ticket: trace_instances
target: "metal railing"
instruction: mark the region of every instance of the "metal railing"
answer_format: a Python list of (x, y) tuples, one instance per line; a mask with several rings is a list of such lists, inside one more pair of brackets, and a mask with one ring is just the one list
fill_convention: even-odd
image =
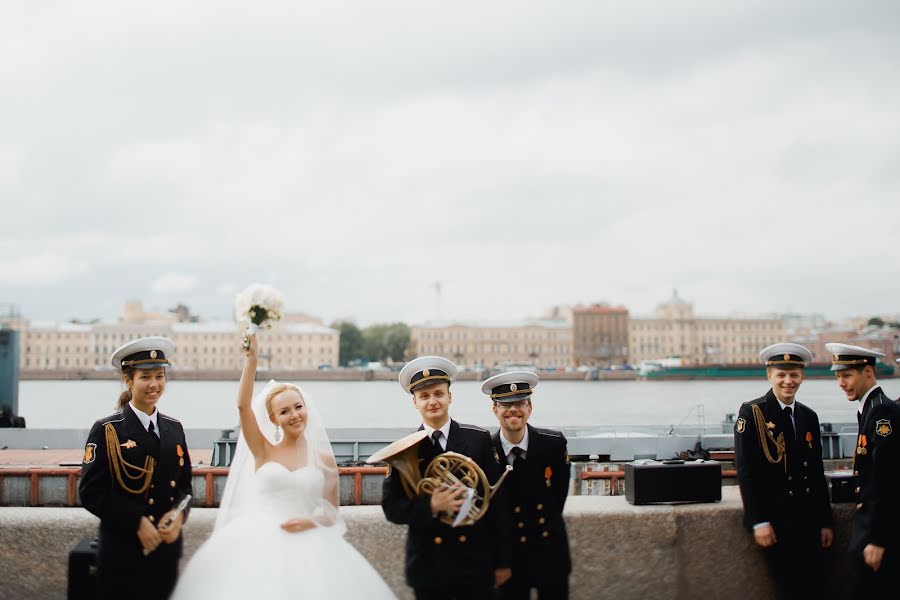
[[(79, 506), (77, 489), (81, 471), (80, 467), (62, 467), (58, 468), (32, 467), (30, 468), (0, 468), (0, 506), (7, 505), (4, 491), (8, 481), (24, 480), (27, 490), (25, 497), (25, 506), (35, 507), (45, 505), (42, 501), (42, 482), (56, 478), (65, 480), (65, 500), (61, 502), (53, 499), (52, 504), (73, 507)], [(198, 479), (202, 480), (203, 493), (195, 495), (193, 506), (213, 507), (218, 505), (216, 494), (216, 479), (227, 477), (229, 469), (220, 467), (196, 467), (191, 470), (195, 487)], [(353, 478), (353, 505), (363, 505), (363, 480), (366, 475), (375, 475), (386, 476), (388, 468), (375, 466), (354, 466), (350, 467), (338, 467), (340, 478)]]

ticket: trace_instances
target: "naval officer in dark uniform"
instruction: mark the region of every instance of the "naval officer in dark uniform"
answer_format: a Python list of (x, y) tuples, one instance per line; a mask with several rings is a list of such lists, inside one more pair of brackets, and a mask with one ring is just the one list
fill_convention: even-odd
[(156, 600), (168, 598), (176, 582), (178, 562), (182, 552), (181, 528), (188, 512), (175, 509), (191, 492), (191, 463), (181, 422), (157, 411), (156, 404), (166, 388), (166, 369), (175, 346), (168, 338), (150, 337), (133, 341), (119, 348), (112, 356), (113, 366), (120, 371), (127, 389), (120, 397), (117, 412), (96, 422), (89, 433), (84, 455), (79, 490), (82, 505), (100, 519), (100, 544), (98, 554), (98, 597), (106, 599), (120, 598)]
[(757, 545), (762, 548), (779, 596), (785, 598), (820, 597), (822, 588), (822, 550), (830, 547), (833, 540), (833, 520), (824, 472), (819, 422), (816, 412), (794, 399), (803, 380), (805, 365), (812, 360), (811, 352), (799, 344), (779, 343), (765, 348), (760, 354), (771, 388), (766, 395), (742, 405), (734, 429), (737, 476), (744, 508), (745, 525), (752, 531)]
[(840, 386), (850, 401), (857, 403), (858, 435), (854, 462), (857, 502), (849, 548), (857, 566), (857, 597), (866, 599), (896, 597), (900, 588), (900, 432), (900, 406), (884, 394), (876, 379), (875, 366), (878, 358), (884, 357), (883, 353), (861, 347), (838, 343), (828, 343), (825, 348), (832, 354), (832, 369), (836, 375)]
[(570, 474), (566, 440), (561, 432), (533, 427), (527, 423), (532, 413), (532, 392), (540, 380), (535, 373), (528, 371), (512, 371), (495, 375), (482, 383), (482, 391), (493, 400), (493, 410), (501, 428), (492, 437), (494, 447), (501, 459), (514, 468), (504, 484), (513, 525), (512, 536), (513, 566), (512, 579), (500, 589), (500, 596), (506, 600), (528, 600), (534, 587), (542, 600), (568, 598), (571, 563), (567, 533), (562, 514), (568, 494)]
[[(453, 527), (441, 521), (441, 514), (458, 512), (464, 501), (459, 488), (442, 486), (433, 493), (411, 497), (406, 494), (398, 471), (393, 469), (383, 483), (382, 506), (388, 521), (408, 525), (405, 574), (407, 582), (413, 589), (418, 600), (481, 599), (493, 598), (495, 588), (507, 582), (510, 576), (509, 522), (501, 486), (492, 498), (486, 515), (472, 525)], [(452, 401), (450, 386), (457, 374), (457, 367), (450, 361), (440, 357), (429, 356), (415, 359), (402, 368), (399, 379), (402, 389), (412, 395), (412, 403), (421, 415), (424, 429), (428, 434), (416, 447), (421, 476), (436, 455), (452, 451), (472, 458), (484, 472), (492, 484), (498, 480), (503, 469), (493, 448), (489, 432), (481, 428), (456, 422), (449, 417), (449, 407)]]

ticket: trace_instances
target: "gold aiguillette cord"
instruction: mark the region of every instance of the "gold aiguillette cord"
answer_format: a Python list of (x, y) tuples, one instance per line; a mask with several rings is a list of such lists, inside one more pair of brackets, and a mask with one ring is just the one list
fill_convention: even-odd
[[(126, 462), (122, 456), (118, 436), (111, 423), (106, 423), (105, 428), (106, 443), (109, 465), (122, 489), (130, 493), (138, 495), (143, 494), (148, 490), (151, 483), (156, 461), (152, 456), (146, 456), (143, 468)], [(136, 482), (139, 488), (133, 489), (123, 480), (123, 473), (126, 479)]]
[[(779, 434), (777, 440), (771, 432), (766, 429), (765, 420), (761, 410), (758, 405), (754, 404), (752, 408), (754, 419), (760, 442), (762, 448), (766, 458), (771, 464), (776, 464), (784, 460), (785, 473), (787, 470), (786, 451), (783, 432)], [(773, 458), (768, 445), (769, 440), (774, 443), (776, 450), (777, 458)]]

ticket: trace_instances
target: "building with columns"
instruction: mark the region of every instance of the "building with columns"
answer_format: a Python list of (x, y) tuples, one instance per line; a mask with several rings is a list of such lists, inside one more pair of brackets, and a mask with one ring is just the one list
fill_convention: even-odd
[(695, 316), (692, 304), (682, 300), (675, 291), (670, 300), (658, 306), (655, 315), (650, 317), (632, 317), (629, 322), (630, 360), (635, 364), (645, 361), (654, 361), (669, 358), (679, 358), (683, 366), (723, 364), (756, 364), (760, 350), (768, 345), (786, 340), (785, 323), (781, 316), (736, 317)]
[(572, 310), (574, 364), (579, 365), (606, 367), (628, 363), (629, 358), (629, 312), (624, 306), (611, 306), (604, 304), (594, 304), (587, 306), (576, 306)]
[[(240, 346), (240, 333), (244, 327), (232, 321), (179, 322), (174, 318), (157, 318), (164, 315), (142, 312), (139, 306), (129, 303), (121, 320), (90, 323), (25, 322), (20, 325), (19, 362), (21, 370), (43, 369), (86, 370), (111, 368), (109, 358), (115, 349), (128, 341), (144, 336), (165, 336), (173, 340), (176, 350), (172, 360), (175, 369), (192, 370), (235, 371), (241, 368), (243, 355)], [(338, 363), (339, 332), (307, 319), (286, 319), (260, 332), (260, 366), (275, 370), (295, 370), (316, 369), (322, 366), (336, 367)]]
[(564, 321), (531, 320), (505, 323), (465, 323), (461, 322), (431, 323), (411, 326), (410, 344), (407, 353), (409, 358), (424, 355), (438, 355), (447, 357), (462, 368), (496, 368), (512, 365), (532, 365), (539, 368), (566, 368), (572, 366), (572, 325)]

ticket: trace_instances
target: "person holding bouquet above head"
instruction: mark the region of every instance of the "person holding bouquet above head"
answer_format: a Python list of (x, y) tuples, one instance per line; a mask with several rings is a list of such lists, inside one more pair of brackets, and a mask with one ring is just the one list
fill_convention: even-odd
[[(463, 480), (452, 475), (430, 492), (409, 494), (410, 482), (404, 480), (401, 469), (393, 467), (382, 485), (382, 507), (387, 519), (394, 523), (408, 525), (406, 549), (406, 579), (418, 600), (483, 599), (494, 598), (496, 588), (506, 583), (511, 576), (510, 523), (503, 494), (493, 496), (483, 517), (472, 523), (458, 523), (460, 514), (471, 500), (471, 487), (453, 482)], [(455, 453), (475, 461), (495, 488), (502, 479), (502, 467), (487, 430), (453, 421), (448, 414), (452, 398), (450, 387), (457, 374), (457, 366), (443, 357), (427, 356), (415, 359), (404, 366), (399, 377), (401, 387), (412, 396), (412, 404), (422, 417), (421, 439), (412, 450), (418, 476), (427, 476), (432, 463)]]
[[(247, 334), (256, 334), (260, 329), (271, 328), (274, 322), (280, 320), (284, 312), (285, 299), (282, 293), (269, 285), (263, 284), (251, 284), (237, 295), (235, 299), (235, 311), (238, 322), (248, 324)], [(249, 338), (245, 337), (244, 346), (245, 350), (249, 348)]]
[(79, 490), (82, 505), (100, 519), (100, 542), (98, 554), (98, 597), (108, 599), (125, 597), (152, 600), (168, 598), (175, 584), (182, 550), (181, 528), (189, 510), (179, 508), (191, 492), (191, 465), (182, 425), (176, 420), (159, 412), (156, 407), (166, 388), (166, 370), (174, 350), (172, 341), (163, 337), (146, 337), (124, 344), (113, 353), (111, 363), (120, 372), (127, 389), (120, 395), (117, 412), (96, 422), (89, 433), (84, 455)]
[(389, 599), (395, 597), (372, 566), (343, 537), (345, 527), (339, 513), (339, 487), (337, 466), (328, 436), (315, 405), (296, 385), (271, 381), (253, 398), (253, 387), (257, 368), (259, 347), (256, 335), (248, 332), (242, 340), (246, 358), (238, 389), (237, 408), (241, 430), (213, 534), (196, 552), (180, 580), (173, 597), (180, 600), (236, 598), (258, 598), (266, 600), (305, 598)]

